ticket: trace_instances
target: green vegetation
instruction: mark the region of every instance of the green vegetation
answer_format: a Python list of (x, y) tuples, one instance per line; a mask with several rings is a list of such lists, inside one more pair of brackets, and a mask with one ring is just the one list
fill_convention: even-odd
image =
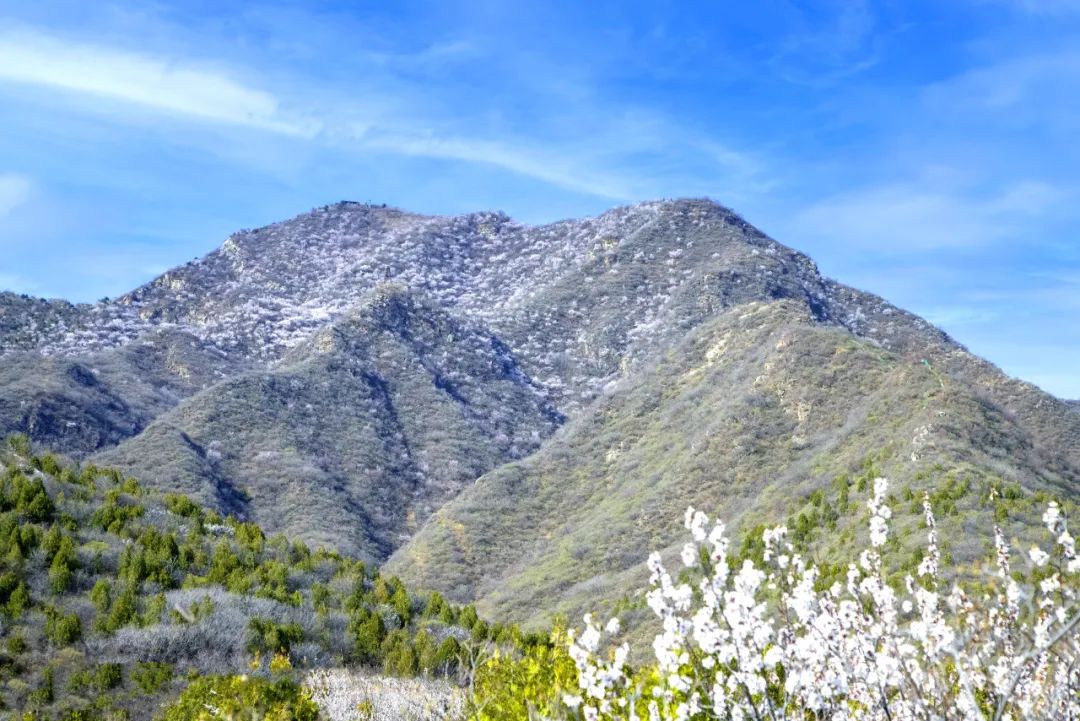
[[(683, 509), (690, 504), (732, 520), (735, 555), (759, 560), (764, 550), (753, 529), (785, 522), (797, 547), (820, 565), (822, 585), (840, 577), (865, 528), (865, 495), (879, 473), (893, 480), (897, 532), (883, 550), (892, 582), (919, 565), (923, 491), (937, 512), (943, 557), (960, 568), (985, 554), (992, 522), (1021, 544), (1049, 497), (1069, 508), (1080, 484), (1080, 415), (1036, 389), (1007, 378), (925, 323), (874, 297), (823, 279), (809, 259), (770, 240), (715, 203), (691, 199), (620, 209), (588, 222), (527, 229), (492, 215), (423, 220), (341, 204), (259, 232), (260, 253), (250, 253), (245, 232), (212, 259), (174, 271), (119, 303), (79, 307), (0, 294), (0, 429), (26, 430), (79, 462), (35, 451), (27, 437), (12, 436), (0, 452), (0, 705), (44, 719), (146, 718), (194, 679), (278, 673), (291, 679), (315, 666), (344, 664), (395, 674), (449, 676), (499, 668), (489, 684), (545, 684), (545, 645), (480, 616), (543, 629), (555, 615), (620, 610), (631, 635), (641, 633), (644, 548), (677, 555)], [(364, 242), (312, 243), (311, 238), (346, 230)], [(434, 302), (385, 281), (387, 273), (434, 296)], [(476, 647), (503, 648), (491, 664), (477, 666)], [(238, 278), (226, 271), (238, 259), (257, 271)], [(329, 319), (305, 313), (325, 306), (348, 310)]]
[[(375, 563), (382, 563), (407, 532), (479, 474), (532, 450), (557, 427), (560, 417), (485, 333), (462, 323), (440, 308), (398, 288), (388, 287), (371, 294), (347, 319), (315, 335), (266, 371), (230, 377), (163, 414), (138, 435), (115, 447), (107, 447), (91, 457), (97, 463), (122, 468), (166, 493), (167, 508), (175, 515), (196, 520), (200, 506), (259, 518), (268, 536), (280, 533)], [(121, 521), (140, 511), (119, 499), (102, 510), (99, 526)]]
[[(865, 500), (875, 476), (888, 476), (896, 495), (897, 537), (885, 552), (895, 573), (910, 564), (919, 544), (922, 493), (929, 490), (945, 552), (961, 567), (983, 558), (996, 518), (1008, 537), (1023, 542), (1039, 524), (1041, 498), (1073, 503), (1080, 471), (1025, 449), (1027, 433), (1000, 408), (956, 380), (944, 387), (926, 367), (836, 328), (814, 324), (795, 303), (755, 303), (719, 313), (685, 336), (664, 359), (616, 389), (531, 456), (484, 475), (443, 508), (383, 567), (414, 587), (436, 589), (458, 603), (474, 603), (484, 615), (541, 628), (559, 614), (575, 619), (590, 610), (604, 613), (645, 585), (644, 548), (677, 555), (684, 511), (689, 504), (730, 520), (736, 538), (753, 538), (753, 527), (787, 524), (793, 540), (823, 568), (822, 582), (842, 578), (854, 543), (865, 535)], [(650, 619), (639, 596), (626, 620), (630, 628)], [(752, 557), (762, 551), (754, 539), (739, 551)], [(1000, 488), (999, 501), (990, 501), (990, 488)]]
[(218, 515), (179, 495), (159, 496), (119, 473), (91, 465), (69, 466), (50, 455), (34, 456), (24, 438), (15, 437), (0, 452), (0, 538), (5, 541), (0, 562), (0, 710), (27, 710), (21, 721), (136, 721), (152, 719), (164, 703), (172, 704), (163, 719), (190, 719), (207, 695), (231, 694), (227, 700), (280, 719), (316, 718), (296, 683), (311, 669), (326, 666), (365, 668), (396, 676), (433, 676), (455, 678), (467, 672), (469, 655), (477, 645), (499, 647), (506, 652), (542, 641), (510, 627), (482, 622), (473, 607), (456, 607), (439, 595), (415, 596), (397, 578), (384, 576), (364, 562), (278, 536), (267, 536), (257, 524)]
[[(364, 562), (278, 536), (267, 536), (258, 525), (208, 511), (180, 495), (159, 496), (119, 473), (89, 465), (69, 466), (50, 456), (22, 456), (25, 442), (14, 438), (0, 457), (0, 538), (7, 540), (0, 566), (0, 605), (5, 653), (0, 664), (0, 701), (5, 709), (28, 709), (32, 720), (150, 719), (164, 703), (174, 703), (168, 718), (180, 718), (202, 694), (224, 692), (291, 713), (303, 713), (305, 701), (294, 685), (306, 671), (323, 666), (357, 666), (393, 676), (437, 676), (468, 682), (486, 702), (471, 713), (487, 721), (545, 712), (571, 669), (560, 642), (483, 620), (474, 605), (456, 606), (439, 593), (416, 597), (397, 577), (383, 575)], [(802, 552), (820, 557), (823, 585), (843, 576), (843, 551), (864, 519), (867, 488), (894, 456), (888, 451), (867, 455), (824, 485), (788, 502), (790, 537)], [(984, 515), (1024, 528), (1052, 496), (1044, 491), (1032, 492), (968, 468), (932, 468), (916, 481), (928, 489), (942, 529), (954, 519)], [(919, 529), (922, 510), (915, 484), (900, 488), (892, 500), (897, 528)], [(883, 550), (894, 581), (917, 566), (922, 557), (897, 534)], [(763, 550), (751, 524), (732, 558), (760, 558)], [(625, 597), (617, 606), (631, 626), (642, 616), (641, 601)], [(942, 549), (947, 559), (958, 544), (943, 539)], [(931, 487), (929, 474), (941, 473), (942, 482)], [(592, 555), (573, 557), (586, 565)]]
[(567, 651), (567, 637), (557, 626), (551, 635), (551, 643), (527, 646), (523, 651), (509, 654), (496, 652), (479, 663), (473, 684), (473, 690), (467, 710), (470, 721), (514, 721), (537, 718), (558, 718), (564, 715), (563, 693), (577, 690), (577, 670)]
[(240, 718), (261, 719), (265, 721), (318, 721), (319, 709), (296, 683), (285, 679), (274, 681), (265, 679), (232, 676), (201, 678), (191, 682), (174, 704), (170, 705), (161, 717), (161, 721), (211, 721), (215, 719)]

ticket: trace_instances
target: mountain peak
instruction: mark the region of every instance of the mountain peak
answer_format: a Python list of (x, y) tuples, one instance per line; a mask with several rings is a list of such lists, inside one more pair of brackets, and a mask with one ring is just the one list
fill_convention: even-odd
[(668, 542), (674, 529), (652, 519), (678, 519), (687, 502), (777, 522), (803, 498), (877, 464), (914, 495), (935, 463), (976, 490), (1006, 478), (1028, 488), (1069, 494), (1080, 485), (1080, 414), (968, 353), (931, 324), (876, 297), (822, 277), (810, 258), (773, 240), (712, 199), (686, 198), (637, 203), (584, 219), (526, 226), (497, 211), (431, 217), (363, 203), (336, 203), (257, 230), (239, 231), (202, 259), (174, 269), (116, 301), (81, 306), (0, 295), (0, 432), (23, 431), (63, 452), (112, 463), (164, 489), (182, 492), (318, 544), (337, 545), (395, 565), (427, 586), (521, 617), (554, 597), (587, 603), (604, 583), (621, 592), (642, 561), (638, 548)]
[[(268, 363), (365, 302), (382, 284), (391, 283), (524, 342), (535, 373), (572, 394), (594, 392), (642, 348), (692, 326), (720, 308), (755, 300), (801, 298), (822, 322), (837, 322), (888, 345), (894, 342), (882, 327), (895, 327), (899, 314), (880, 322), (866, 322), (871, 313), (890, 315), (891, 309), (824, 281), (809, 258), (768, 238), (726, 207), (705, 197), (649, 201), (617, 208), (594, 217), (534, 226), (519, 224), (500, 211), (487, 211), (458, 216), (424, 216), (381, 205), (343, 201), (265, 227), (233, 233), (216, 252), (172, 270), (115, 301), (82, 307), (47, 306), (12, 311), (3, 322), (0, 353), (20, 348), (63, 354), (98, 351), (126, 345), (163, 326), (178, 328), (234, 357)], [(587, 361), (566, 361), (568, 349), (556, 346), (582, 334), (594, 337), (590, 344), (600, 355)]]

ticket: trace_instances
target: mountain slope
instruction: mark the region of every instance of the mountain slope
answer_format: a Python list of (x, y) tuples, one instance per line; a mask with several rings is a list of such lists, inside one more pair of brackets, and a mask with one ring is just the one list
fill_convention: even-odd
[(0, 370), (0, 429), (9, 432), (23, 432), (50, 448), (79, 456), (116, 444), (139, 433), (157, 416), (176, 405), (180, 400), (234, 373), (243, 366), (218, 353), (189, 333), (168, 329), (150, 331), (137, 341), (121, 347), (82, 355), (43, 355), (30, 351), (16, 351), (5, 355)]
[(392, 287), (373, 292), (354, 313), (317, 333), (268, 370), (242, 374), (214, 386), (158, 418), (138, 437), (93, 457), (99, 462), (124, 468), (165, 488), (180, 490), (219, 510), (251, 518), (271, 530), (382, 561), (423, 519), (483, 472), (531, 452), (563, 419), (521, 371), (501, 341), (480, 328), (468, 326)]
[[(664, 545), (689, 500), (750, 518), (783, 517), (807, 505), (804, 496), (876, 458), (909, 489), (916, 489), (927, 463), (977, 484), (998, 482), (1074, 496), (1080, 464), (1080, 415), (1034, 386), (1009, 378), (925, 321), (877, 297), (822, 277), (811, 259), (767, 237), (730, 210), (708, 200), (672, 200), (616, 208), (597, 217), (526, 227), (497, 212), (438, 218), (356, 203), (337, 203), (271, 226), (235, 233), (218, 249), (114, 300), (79, 306), (0, 293), (0, 432), (21, 431), (77, 458), (92, 457), (118, 466), (160, 490), (182, 490), (221, 510), (236, 512), (315, 543), (327, 543), (392, 566), (411, 578), (512, 615), (531, 615), (540, 605), (525, 589), (534, 583), (573, 606), (593, 593), (582, 574), (604, 571), (615, 590), (649, 546)], [(610, 531), (628, 539), (617, 547), (599, 535)], [(665, 517), (638, 503), (658, 503)]]
[[(948, 488), (937, 500), (943, 531), (959, 561), (982, 555), (994, 512), (988, 489), (1009, 487), (1028, 497), (1038, 490), (1071, 500), (1080, 486), (1080, 466), (1046, 461), (1037, 448), (1033, 434), (985, 396), (977, 383), (881, 348), (840, 328), (819, 325), (806, 305), (787, 300), (749, 303), (720, 314), (690, 333), (649, 370), (616, 386), (608, 397), (572, 421), (536, 454), (487, 474), (439, 511), (418, 534), (393, 556), (386, 567), (419, 587), (437, 589), (497, 617), (528, 621), (594, 609), (599, 599), (618, 599), (646, 585), (645, 555), (683, 539), (682, 513), (689, 504), (732, 520), (744, 531), (761, 522), (805, 525), (806, 540), (842, 519), (813, 545), (822, 559), (842, 558), (846, 538), (861, 528), (857, 487), (881, 472), (891, 479), (898, 498), (914, 498)], [(922, 510), (918, 503), (903, 506), (914, 518), (901, 517), (900, 529), (913, 529)], [(1038, 519), (1035, 510), (1014, 520), (1017, 534)], [(1069, 421), (1063, 406), (1056, 410), (1059, 422)]]
[[(117, 472), (92, 465), (63, 466), (50, 454), (33, 455), (25, 437), (12, 437), (0, 445), (0, 619), (4, 647), (0, 648), (0, 717), (10, 718), (150, 721), (188, 685), (198, 689), (207, 674), (300, 679), (311, 670), (346, 667), (364, 671), (369, 687), (383, 685), (376, 673), (455, 679), (458, 668), (467, 661), (462, 650), (471, 639), (496, 642), (505, 648), (525, 641), (516, 629), (489, 625), (477, 618), (474, 608), (455, 608), (439, 598), (411, 596), (398, 580), (383, 576), (366, 563), (279, 536), (270, 537), (254, 524), (225, 519), (181, 496), (156, 494)], [(409, 689), (409, 684), (390, 682), (388, 689)]]

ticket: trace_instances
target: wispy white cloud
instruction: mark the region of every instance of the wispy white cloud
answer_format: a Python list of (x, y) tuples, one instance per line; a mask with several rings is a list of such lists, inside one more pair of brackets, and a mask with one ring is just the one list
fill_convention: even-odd
[(1080, 268), (1071, 270), (1052, 270), (1029, 273), (1029, 276), (1037, 281), (1042, 285), (1047, 285), (1070, 289), (1080, 295)]
[(1075, 91), (1080, 80), (1080, 51), (1070, 50), (1025, 54), (975, 68), (929, 86), (924, 91), (924, 98), (934, 111), (977, 117), (983, 124), (989, 120), (1010, 125), (1029, 123), (1045, 127), (1080, 127), (1077, 114), (1080, 109), (1080, 95)]
[(780, 175), (776, 168), (762, 156), (756, 153), (736, 148), (712, 139), (688, 140), (689, 149), (691, 153), (699, 154), (709, 166), (704, 175), (721, 183), (721, 188), (712, 187), (707, 189), (708, 195), (724, 189), (731, 197), (731, 202), (746, 200), (753, 197), (759, 198), (773, 190), (780, 184)]
[[(790, 6), (797, 15), (793, 31), (779, 44), (770, 62), (774, 70), (788, 82), (815, 87), (825, 87), (873, 67), (881, 60), (876, 45), (876, 20), (869, 4), (863, 0), (849, 0), (835, 4), (823, 3), (812, 12), (799, 11)], [(825, 19), (809, 19), (820, 12)]]
[(999, 314), (988, 307), (977, 307), (957, 305), (939, 306), (923, 310), (921, 315), (935, 325), (948, 330), (962, 326), (981, 325), (993, 322), (999, 318)]
[[(673, 182), (685, 192), (717, 193), (763, 187), (764, 166), (750, 153), (735, 150), (712, 139), (697, 137), (670, 119), (591, 101), (572, 111), (562, 108), (563, 125), (548, 137), (523, 123), (508, 123), (479, 106), (474, 110), (476, 133), (460, 133), (464, 116), (454, 110), (455, 104), (432, 103), (424, 82), (417, 83), (416, 75), (438, 74), (446, 63), (477, 60), (481, 51), (466, 41), (435, 43), (416, 53), (358, 53), (368, 65), (367, 84), (342, 91), (311, 77), (309, 83), (274, 84), (273, 79), (233, 65), (176, 56), (156, 49), (131, 49), (78, 43), (26, 27), (0, 31), (0, 86), (16, 84), (107, 101), (102, 107), (111, 110), (120, 102), (185, 119), (250, 128), (309, 139), (317, 146), (347, 153), (377, 153), (451, 161), (497, 168), (565, 190), (621, 202), (664, 193)], [(663, 156), (683, 152), (693, 169), (681, 169), (671, 164), (664, 173), (641, 174), (640, 155)], [(120, 123), (145, 122), (147, 115), (114, 114)], [(236, 155), (232, 146), (219, 149), (222, 155), (233, 159)], [(280, 88), (277, 94), (258, 88), (257, 84)], [(287, 108), (304, 108), (303, 114), (289, 113)], [(710, 179), (709, 187), (700, 187), (702, 177)], [(256, 85), (235, 78), (256, 78)], [(595, 121), (599, 116), (608, 119), (600, 126)], [(581, 99), (593, 93), (580, 91)]]
[(990, 2), (996, 5), (1005, 6), (1021, 12), (1035, 15), (1052, 16), (1071, 14), (1080, 14), (1080, 0), (978, 0), (978, 4), (984, 4)]
[(373, 52), (365, 55), (373, 64), (389, 68), (416, 73), (427, 73), (442, 74), (463, 60), (476, 59), (480, 53), (471, 43), (460, 40), (455, 41), (434, 43), (417, 51), (399, 53)]
[(880, 186), (829, 197), (808, 206), (795, 216), (790, 226), (794, 235), (809, 236), (841, 247), (870, 249), (893, 254), (918, 253), (947, 247), (975, 247), (992, 243), (1015, 235), (1025, 221), (1041, 216), (1068, 199), (1069, 194), (1048, 184), (1035, 181), (1016, 182), (992, 193), (978, 193), (950, 187), (937, 188), (914, 182)]
[(15, 173), (0, 173), (0, 216), (6, 215), (25, 203), (29, 200), (32, 188), (32, 184), (29, 178)]
[[(764, 192), (774, 184), (767, 163), (751, 153), (735, 150), (712, 140), (687, 137), (690, 133), (668, 126), (643, 132), (631, 125), (589, 135), (586, 140), (547, 141), (512, 138), (506, 140), (441, 134), (431, 131), (408, 132), (406, 118), (393, 130), (380, 126), (358, 126), (355, 130), (355, 142), (361, 149), (400, 155), (487, 165), (571, 191), (619, 202), (625, 202), (677, 192), (690, 195), (706, 194), (734, 202), (756, 192)], [(687, 157), (687, 168), (682, 170), (657, 164), (649, 176), (644, 176), (636, 159), (651, 154), (658, 156), (679, 153)]]
[(478, 163), (498, 167), (514, 173), (547, 182), (566, 189), (620, 201), (632, 199), (635, 193), (624, 181), (589, 169), (587, 164), (579, 166), (558, 152), (547, 153), (542, 150), (527, 150), (520, 146), (491, 140), (455, 137), (440, 137), (433, 134), (406, 134), (381, 132), (374, 129), (366, 129), (358, 141), (366, 148), (403, 155)]
[(27, 84), (137, 105), (157, 111), (205, 121), (238, 125), (289, 135), (309, 136), (318, 131), (318, 124), (308, 119), (288, 116), (282, 109), (280, 100), (270, 92), (252, 87), (234, 79), (224, 72), (186, 60), (94, 45), (69, 42), (61, 38), (26, 30), (0, 31), (0, 82)]

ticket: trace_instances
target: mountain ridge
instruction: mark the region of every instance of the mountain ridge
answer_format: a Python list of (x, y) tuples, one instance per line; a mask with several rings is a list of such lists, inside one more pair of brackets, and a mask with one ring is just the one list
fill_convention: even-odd
[[(257, 518), (272, 531), (298, 532), (314, 543), (342, 548), (381, 561), (395, 542), (389, 530), (356, 545), (345, 534), (312, 533), (327, 516), (340, 518), (334, 529), (382, 527), (371, 512), (425, 517), (424, 503), (439, 503), (471, 479), (501, 462), (525, 455), (562, 423), (563, 419), (495, 338), (481, 328), (469, 328), (396, 287), (379, 287), (364, 305), (293, 349), (271, 369), (245, 374), (208, 388), (151, 423), (143, 435), (118, 448), (92, 456), (97, 462), (125, 467), (140, 466), (158, 482), (245, 517)], [(350, 437), (364, 439), (361, 447), (380, 451), (354, 458), (347, 447)], [(273, 477), (274, 513), (264, 513), (261, 502)], [(264, 491), (245, 501), (247, 493), (240, 488), (247, 483), (261, 483)], [(354, 422), (353, 437), (333, 431)], [(290, 475), (308, 478), (300, 489), (290, 482)], [(307, 506), (320, 501), (322, 520)], [(280, 508), (280, 496), (292, 497), (288, 508)], [(193, 439), (213, 439), (205, 450)], [(257, 479), (242, 466), (254, 464)], [(318, 418), (328, 419), (329, 427), (320, 427)], [(300, 515), (299, 526), (288, 519)]]
[[(1080, 419), (1072, 405), (1002, 373), (922, 318), (821, 275), (811, 258), (766, 236), (732, 211), (710, 200), (684, 199), (620, 206), (596, 217), (529, 226), (496, 212), (431, 217), (366, 204), (336, 203), (263, 228), (235, 232), (219, 248), (112, 301), (85, 306), (0, 295), (0, 432), (21, 432), (70, 455), (114, 465), (166, 491), (183, 491), (223, 512), (234, 512), (314, 544), (333, 545), (391, 567), (419, 587), (432, 586), (498, 614), (517, 608), (526, 616), (539, 610), (517, 594), (544, 567), (551, 594), (580, 582), (549, 554), (566, 550), (523, 533), (537, 567), (512, 569), (494, 552), (465, 567), (447, 555), (446, 528), (476, 546), (504, 551), (511, 528), (458, 517), (468, 508), (505, 509), (507, 517), (555, 533), (552, 519), (524, 493), (538, 482), (558, 490), (554, 499), (575, 498), (586, 488), (560, 485), (587, 469), (613, 487), (668, 488), (676, 505), (694, 494), (672, 476), (740, 464), (707, 445), (679, 443), (669, 418), (684, 418), (688, 438), (717, 418), (729, 418), (713, 439), (763, 455), (754, 465), (790, 469), (747, 485), (757, 496), (803, 502), (780, 487), (821, 490), (828, 474), (847, 474), (883, 445), (903, 460), (934, 439), (925, 403), (939, 403), (952, 420), (939, 463), (978, 484), (1000, 481), (1067, 495), (1080, 486)], [(651, 474), (608, 476), (608, 422)], [(882, 432), (866, 409), (889, 395), (910, 417)], [(650, 543), (662, 547), (673, 532), (668, 522), (643, 519)], [(560, 531), (567, 543), (603, 548), (604, 542), (569, 526)], [(732, 490), (713, 484), (699, 502), (726, 508)], [(457, 580), (422, 570), (427, 555), (461, 571)], [(895, 462), (904, 489), (917, 488), (915, 461)], [(627, 510), (598, 504), (611, 516), (594, 522), (619, 529)], [(1012, 461), (987, 452), (1002, 443), (1023, 454)], [(513, 591), (499, 598), (483, 591), (499, 578)], [(807, 417), (827, 407), (832, 425), (816, 426)], [(806, 348), (800, 357), (783, 354), (783, 342)], [(518, 491), (497, 490), (519, 472)], [(608, 559), (588, 568), (629, 569)], [(559, 513), (586, 523), (575, 506)], [(795, 478), (794, 468), (806, 468), (811, 480)], [(779, 506), (754, 513), (781, 515)]]

